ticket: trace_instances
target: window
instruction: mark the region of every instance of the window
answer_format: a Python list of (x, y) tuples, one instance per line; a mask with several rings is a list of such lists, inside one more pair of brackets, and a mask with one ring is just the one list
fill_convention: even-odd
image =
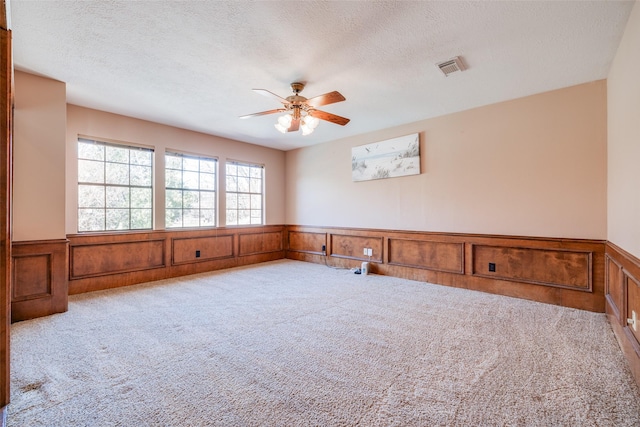
[(166, 228), (189, 227), (211, 227), (216, 226), (216, 171), (217, 159), (166, 152), (165, 157), (166, 211)]
[(228, 162), (226, 165), (226, 225), (235, 225), (263, 224), (264, 172), (264, 166), (245, 164), (234, 162)]
[(147, 229), (152, 229), (152, 165), (153, 149), (148, 149), (114, 144), (79, 138), (78, 143), (78, 232)]

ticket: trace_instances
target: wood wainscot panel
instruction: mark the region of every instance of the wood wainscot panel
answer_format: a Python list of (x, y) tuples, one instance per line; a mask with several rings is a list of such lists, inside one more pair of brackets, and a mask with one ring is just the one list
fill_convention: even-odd
[(640, 281), (631, 275), (628, 271), (624, 270), (624, 280), (626, 295), (625, 325), (624, 328), (625, 333), (637, 356), (640, 357)]
[(132, 241), (119, 241), (99, 243), (75, 244), (70, 245), (70, 280), (99, 276), (161, 268), (165, 267), (165, 238), (159, 239)]
[[(352, 235), (330, 234), (330, 250), (329, 255), (333, 257), (352, 259), (382, 263), (383, 259), (383, 237), (360, 236)], [(372, 256), (370, 257), (363, 254), (363, 248), (372, 248)]]
[[(140, 283), (252, 264), (284, 258), (284, 226), (280, 225), (232, 227), (156, 231), (70, 234), (69, 279), (69, 294), (77, 294), (132, 285)], [(240, 244), (240, 235), (260, 235), (259, 239), (254, 236)], [(239, 256), (239, 246), (245, 255)], [(258, 253), (247, 253), (254, 250)], [(196, 251), (200, 251), (199, 258)]]
[(252, 255), (270, 253), (283, 251), (283, 231), (278, 231), (268, 232), (253, 233), (243, 233), (239, 234), (239, 245), (238, 254), (242, 257)]
[(172, 246), (172, 265), (176, 265), (230, 258), (234, 257), (234, 234), (224, 234), (222, 235), (214, 235), (203, 237), (195, 237), (171, 238)]
[(12, 322), (20, 321), (67, 311), (68, 307), (67, 254), (67, 240), (54, 240), (52, 241), (14, 242), (12, 250), (12, 289), (11, 302)]
[(455, 243), (419, 240), (413, 240), (390, 238), (388, 240), (387, 250), (388, 264), (393, 265), (419, 268), (460, 274), (464, 274), (464, 243)]
[(288, 250), (291, 251), (322, 255), (322, 247), (324, 246), (326, 251), (327, 243), (327, 234), (325, 233), (312, 232), (294, 231), (288, 231)]
[(619, 323), (623, 324), (627, 321), (622, 316), (622, 311), (624, 302), (623, 275), (624, 277), (622, 266), (613, 259), (610, 255), (606, 254), (605, 257), (605, 297), (611, 313)]
[(43, 254), (23, 255), (16, 255), (14, 252), (13, 259), (12, 301), (22, 301), (26, 300), (52, 296), (52, 254), (48, 253)]
[(473, 275), (483, 277), (572, 289), (588, 292), (592, 292), (592, 252), (563, 249), (550, 249), (473, 245), (472, 251), (473, 263)]
[[(634, 326), (627, 323), (627, 319), (633, 319), (633, 312), (635, 311), (636, 317), (640, 316), (640, 291), (638, 277), (640, 277), (640, 259), (639, 259), (608, 241), (606, 247), (606, 258), (612, 261), (608, 266), (608, 272), (617, 271), (613, 274), (606, 274), (606, 287), (610, 293), (606, 300), (606, 312), (615, 335), (637, 383), (640, 387), (640, 325), (636, 319), (636, 331), (632, 330)], [(620, 295), (612, 293), (616, 285), (620, 287)], [(612, 304), (618, 304), (618, 314)]]

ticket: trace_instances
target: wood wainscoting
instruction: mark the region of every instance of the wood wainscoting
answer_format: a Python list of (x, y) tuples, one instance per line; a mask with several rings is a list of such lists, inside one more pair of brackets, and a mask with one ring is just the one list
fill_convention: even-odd
[[(362, 229), (302, 226), (287, 226), (287, 258), (350, 268), (358, 267), (362, 261), (370, 261), (371, 273), (387, 275), (476, 290), (598, 312), (604, 312), (604, 260), (605, 242), (597, 240), (520, 237)], [(372, 248), (374, 254), (370, 257), (363, 255), (363, 248)], [(326, 257), (322, 251), (322, 246), (326, 246)]]
[[(605, 256), (605, 284), (606, 312), (615, 335), (629, 363), (630, 368), (638, 384), (640, 385), (640, 259), (619, 248), (611, 242), (607, 242)], [(635, 312), (635, 328), (632, 324)]]
[(69, 235), (69, 294), (75, 294), (130, 285), (145, 282), (285, 258), (285, 226), (279, 225), (214, 229), (86, 234)]
[(68, 253), (67, 248), (68, 242), (65, 238), (57, 240), (12, 242), (12, 258), (11, 315), (12, 322), (30, 319), (67, 311), (68, 301), (68, 290), (67, 271)]

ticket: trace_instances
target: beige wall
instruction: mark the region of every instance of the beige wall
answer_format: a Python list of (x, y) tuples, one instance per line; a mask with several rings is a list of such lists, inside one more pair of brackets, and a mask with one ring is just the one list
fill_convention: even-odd
[(640, 78), (640, 2), (636, 2), (630, 17), (623, 37), (608, 76), (608, 240), (636, 256), (640, 257)]
[[(355, 137), (287, 152), (287, 224), (316, 225), (535, 236), (606, 239), (606, 82), (599, 81), (492, 105)], [(408, 134), (419, 132), (421, 140), (421, 175), (363, 182), (352, 182), (350, 163), (352, 147)]]
[(22, 72), (15, 72), (15, 94), (13, 172), (13, 241), (41, 240), (65, 238), (65, 138), (66, 116), (66, 88), (64, 83)]
[[(607, 125), (606, 82), (600, 81), (479, 108), (381, 131), (287, 152), (252, 145), (117, 115), (65, 104), (65, 87), (62, 83), (18, 72), (16, 76), (16, 109), (14, 197), (14, 240), (35, 240), (60, 238), (76, 232), (77, 177), (76, 140), (79, 135), (154, 147), (156, 151), (156, 202), (164, 200), (163, 152), (167, 149), (219, 157), (222, 167), (227, 159), (266, 164), (267, 224), (280, 223), (534, 236), (607, 239)], [(350, 169), (351, 147), (408, 134), (421, 133), (422, 173), (416, 176), (352, 183)], [(622, 235), (611, 240), (629, 249), (640, 239), (621, 240), (635, 225), (628, 214), (627, 225), (608, 224), (610, 236)], [(610, 189), (609, 215), (626, 214), (626, 209), (614, 209), (617, 192)], [(156, 208), (155, 229), (164, 229), (164, 211)], [(630, 165), (634, 147), (627, 149), (618, 161)], [(619, 104), (614, 93), (609, 96), (610, 109)], [(639, 96), (622, 98), (637, 106)], [(621, 173), (635, 173), (633, 167), (625, 166)], [(638, 119), (628, 124), (637, 130)], [(224, 209), (224, 197), (220, 197), (220, 210)], [(616, 132), (611, 130), (609, 137), (615, 139)], [(637, 20), (637, 6), (632, 18)], [(614, 69), (611, 77), (618, 79)]]
[[(285, 207), (284, 189), (284, 170), (285, 154), (281, 151), (199, 133), (72, 105), (68, 105), (66, 146), (67, 154), (67, 220), (66, 225), (67, 233), (72, 234), (77, 232), (77, 139), (79, 135), (109, 141), (122, 142), (155, 148), (154, 170), (155, 190), (154, 198), (155, 204), (155, 229), (164, 229), (164, 153), (167, 149), (187, 153), (213, 156), (219, 158), (219, 212), (224, 212), (224, 166), (227, 159), (250, 162), (265, 165), (266, 224), (283, 224)], [(220, 225), (224, 225), (224, 215), (219, 215)]]

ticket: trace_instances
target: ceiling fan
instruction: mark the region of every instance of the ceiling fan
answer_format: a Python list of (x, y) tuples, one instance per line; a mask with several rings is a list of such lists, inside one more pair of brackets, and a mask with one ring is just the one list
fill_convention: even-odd
[(247, 115), (241, 116), (241, 119), (270, 114), (283, 112), (287, 113), (278, 118), (278, 122), (275, 126), (280, 132), (284, 133), (301, 130), (304, 136), (313, 132), (320, 120), (328, 121), (343, 126), (348, 123), (350, 119), (316, 109), (316, 107), (344, 101), (345, 97), (336, 91), (331, 92), (308, 99), (299, 94), (305, 88), (305, 83), (297, 82), (293, 82), (291, 87), (294, 94), (285, 98), (283, 98), (265, 89), (252, 89), (256, 92), (268, 97), (274, 98), (283, 104), (282, 108), (275, 109)]

